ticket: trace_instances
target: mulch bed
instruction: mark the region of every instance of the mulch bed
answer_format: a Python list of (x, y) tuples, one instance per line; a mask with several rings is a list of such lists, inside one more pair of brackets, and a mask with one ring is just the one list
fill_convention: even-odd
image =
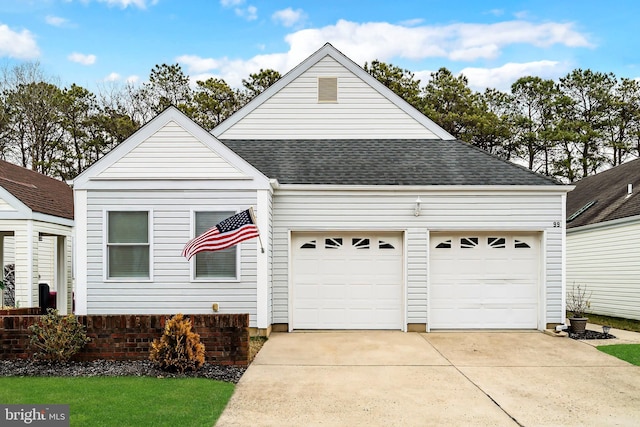
[(607, 339), (615, 339), (616, 337), (611, 334), (604, 334), (603, 332), (599, 332), (586, 329), (584, 333), (574, 333), (569, 330), (569, 337), (573, 339), (580, 340), (584, 340)]

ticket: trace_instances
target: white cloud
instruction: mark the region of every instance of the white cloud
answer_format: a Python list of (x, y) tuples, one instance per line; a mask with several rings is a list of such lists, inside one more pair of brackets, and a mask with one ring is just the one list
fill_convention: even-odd
[[(123, 80), (122, 76), (118, 73), (116, 72), (112, 72), (103, 79), (103, 81), (108, 82), (117, 82)], [(127, 83), (131, 83), (133, 84), (138, 83), (140, 79), (139, 76), (135, 75), (131, 75), (124, 79)]]
[(244, 3), (244, 0), (220, 0), (220, 4), (224, 7), (231, 7), (238, 6)]
[(548, 79), (555, 79), (567, 73), (569, 65), (557, 61), (545, 60), (522, 63), (508, 63), (502, 66), (495, 68), (480, 68), (470, 67), (464, 68), (459, 72), (468, 78), (469, 86), (475, 90), (482, 91), (489, 87), (505, 91), (509, 91), (512, 83), (521, 77), (528, 76), (536, 76)]
[(53, 26), (58, 27), (62, 27), (68, 24), (68, 20), (64, 18), (56, 16), (51, 15), (47, 15), (45, 19), (46, 23)]
[(257, 19), (257, 7), (250, 5), (246, 7), (239, 7), (245, 4), (245, 0), (219, 0), (222, 7), (229, 8), (233, 8), (236, 15), (245, 19), (248, 21), (252, 21)]
[(88, 55), (75, 52), (73, 53), (72, 53), (67, 57), (70, 61), (82, 64), (83, 65), (93, 65), (96, 61), (96, 56), (92, 54), (88, 54)]
[[(452, 61), (470, 61), (500, 58), (503, 48), (515, 44), (520, 44), (544, 48), (559, 44), (569, 48), (593, 47), (587, 36), (577, 31), (572, 23), (509, 21), (490, 24), (471, 24), (461, 23), (446, 25), (424, 25), (412, 27), (381, 22), (360, 23), (340, 20), (336, 24), (318, 28), (298, 30), (284, 37), (289, 46), (288, 52), (257, 55), (249, 59), (209, 58), (187, 55), (179, 57), (177, 61), (186, 65), (190, 74), (217, 75), (233, 87), (240, 87), (241, 79), (261, 69), (272, 68), (284, 74), (322, 46), (328, 41), (358, 64), (375, 59), (390, 61), (400, 58), (415, 60), (423, 60), (427, 58), (442, 58)], [(481, 87), (487, 82), (495, 82), (501, 77), (508, 80), (512, 75), (539, 74), (552, 71), (560, 65), (551, 61), (540, 61), (523, 64), (507, 64), (495, 69), (467, 68), (465, 73), (474, 86)], [(487, 83), (488, 86), (497, 87), (501, 85)]]
[(27, 30), (23, 30), (19, 32), (14, 31), (6, 25), (0, 25), (0, 57), (10, 57), (18, 59), (33, 59), (41, 55), (34, 36)]
[(110, 6), (118, 6), (124, 9), (130, 6), (135, 6), (141, 9), (145, 9), (149, 5), (154, 5), (158, 3), (158, 0), (98, 0), (99, 2), (104, 3)]
[(304, 21), (307, 17), (303, 10), (301, 9), (294, 10), (290, 7), (285, 9), (277, 11), (272, 15), (272, 19), (277, 22), (286, 27), (291, 27), (295, 25)]
[(234, 10), (237, 16), (241, 17), (247, 20), (248, 21), (252, 21), (257, 19), (257, 9), (255, 6), (249, 5), (248, 7), (244, 8), (235, 8)]
[(117, 72), (113, 72), (104, 78), (104, 81), (111, 82), (119, 81), (121, 78), (120, 74), (116, 73)]

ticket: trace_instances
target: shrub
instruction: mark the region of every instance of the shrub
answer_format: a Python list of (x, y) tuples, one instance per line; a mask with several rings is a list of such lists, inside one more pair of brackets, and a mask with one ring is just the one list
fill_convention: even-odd
[(163, 335), (159, 340), (157, 339), (152, 343), (150, 353), (150, 359), (155, 365), (164, 370), (181, 372), (198, 370), (204, 363), (205, 347), (201, 342), (199, 334), (192, 331), (192, 324), (190, 320), (184, 318), (182, 314), (177, 314), (167, 321)]
[(76, 317), (72, 314), (64, 316), (58, 315), (58, 311), (53, 309), (48, 309), (46, 314), (40, 317), (39, 321), (29, 327), (31, 333), (30, 344), (38, 350), (35, 354), (36, 359), (49, 360), (60, 362), (66, 362), (84, 346), (91, 339), (86, 336), (86, 332), (84, 326), (79, 323)]

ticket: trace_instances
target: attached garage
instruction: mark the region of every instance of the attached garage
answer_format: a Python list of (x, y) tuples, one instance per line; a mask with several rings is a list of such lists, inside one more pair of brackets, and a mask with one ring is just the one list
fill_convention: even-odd
[(453, 233), (433, 232), (430, 237), (430, 298), (429, 329), (536, 329), (538, 325), (538, 302), (540, 298), (540, 235), (535, 233), (515, 233), (497, 232), (485, 233), (471, 232)]
[(403, 329), (404, 274), (403, 249), (403, 235), (399, 232), (321, 232), (315, 233), (301, 232), (292, 234), (292, 329)]

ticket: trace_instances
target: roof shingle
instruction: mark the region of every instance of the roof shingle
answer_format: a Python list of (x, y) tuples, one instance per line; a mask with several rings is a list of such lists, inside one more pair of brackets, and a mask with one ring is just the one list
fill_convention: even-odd
[[(595, 201), (592, 205), (573, 220), (568, 222), (567, 227), (571, 228), (638, 215), (640, 215), (640, 159), (636, 159), (592, 176), (583, 179), (575, 184), (576, 188), (567, 194), (567, 217), (569, 218), (578, 211), (589, 203)], [(632, 184), (633, 193), (628, 198), (628, 184)]]
[(73, 204), (73, 192), (69, 185), (63, 182), (25, 168), (0, 160), (0, 186), (10, 193), (33, 211), (68, 219), (74, 219)]
[(558, 182), (496, 157), (465, 142), (453, 140), (382, 140), (225, 140), (221, 141), (268, 177), (277, 179), (281, 184), (377, 185), (558, 185)]

